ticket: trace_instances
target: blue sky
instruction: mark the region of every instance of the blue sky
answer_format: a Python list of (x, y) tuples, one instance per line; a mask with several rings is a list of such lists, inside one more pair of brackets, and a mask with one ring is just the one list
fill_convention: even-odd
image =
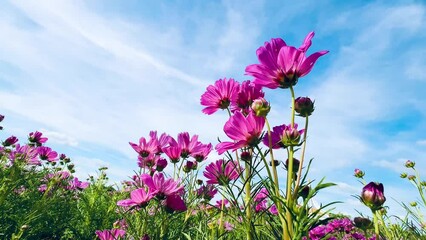
[[(111, 179), (124, 179), (136, 169), (136, 153), (128, 146), (129, 141), (135, 142), (151, 130), (168, 133), (174, 136), (183, 131), (199, 134), (202, 141), (216, 143), (217, 137), (225, 138), (222, 129), (227, 115), (223, 113), (207, 116), (201, 113), (199, 99), (207, 86), (219, 78), (232, 77), (240, 81), (249, 79), (244, 73), (245, 66), (257, 62), (255, 50), (273, 37), (282, 37), (288, 44), (299, 46), (307, 33), (313, 30), (317, 32), (310, 51), (327, 50), (331, 52), (320, 59), (310, 74), (300, 80), (295, 90), (297, 96), (310, 96), (316, 100), (316, 110), (311, 119), (309, 142), (307, 156), (314, 159), (311, 179), (318, 179), (323, 176), (339, 185), (318, 195), (318, 203), (337, 199), (346, 202), (338, 207), (339, 211), (353, 213), (353, 208), (364, 208), (350, 195), (359, 194), (361, 187), (352, 176), (355, 167), (367, 171), (366, 180), (383, 182), (391, 211), (401, 214), (396, 201), (414, 201), (416, 195), (408, 183), (398, 178), (406, 159), (415, 160), (419, 169), (426, 169), (426, 104), (424, 97), (426, 90), (426, 5), (421, 1), (233, 1), (97, 1), (2, 1), (0, 13), (0, 112), (6, 116), (1, 140), (13, 134), (24, 140), (27, 133), (36, 130), (43, 131), (50, 139), (50, 146), (72, 157), (81, 178), (94, 173), (99, 166), (108, 166)], [(271, 125), (281, 125), (289, 120), (289, 92), (284, 90), (266, 90), (268, 99), (272, 102)]]

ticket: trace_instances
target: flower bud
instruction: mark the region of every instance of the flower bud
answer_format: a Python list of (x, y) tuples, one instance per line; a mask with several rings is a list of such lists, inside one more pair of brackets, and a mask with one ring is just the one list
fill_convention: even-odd
[(303, 198), (305, 200), (308, 196), (310, 191), (310, 187), (307, 185), (303, 186), (299, 191), (299, 196)]
[(416, 176), (412, 175), (408, 175), (408, 177), (407, 178), (412, 181), (416, 179)]
[[(282, 162), (280, 161), (275, 159), (274, 161), (274, 165), (276, 166), (280, 166), (278, 165)], [(272, 161), (269, 161), (269, 165), (272, 166)]]
[(354, 176), (357, 178), (363, 178), (365, 174), (362, 170), (358, 169), (355, 169), (354, 172)]
[(409, 204), (413, 207), (416, 207), (417, 206), (417, 202), (412, 202)]
[(64, 160), (66, 157), (66, 155), (62, 153), (62, 154), (59, 155), (59, 159), (62, 160)]
[(183, 168), (183, 170), (186, 174), (187, 173), (194, 169), (195, 167), (195, 170), (197, 166), (196, 162), (189, 161), (188, 160)]
[(0, 113), (0, 121), (1, 123), (4, 119), (4, 115), (1, 115)]
[(240, 158), (241, 156), (241, 160), (245, 162), (249, 162), (250, 163), (252, 159), (252, 156), (250, 152), (246, 151), (244, 151), (243, 153), (242, 151)]
[(371, 182), (365, 186), (364, 187), (361, 194), (361, 199), (364, 204), (374, 211), (380, 209), (386, 200), (385, 196), (384, 195), (384, 188), (382, 183)]
[(291, 125), (290, 125), (283, 130), (283, 132), (281, 140), (282, 144), (283, 144), (286, 146), (298, 146), (301, 138), (301, 133), (304, 131), (299, 131), (298, 132), (297, 127), (291, 127)]
[(270, 110), (270, 104), (263, 98), (259, 98), (254, 100), (251, 106), (252, 109), (256, 115), (257, 116), (261, 116), (266, 117)]
[(406, 178), (407, 177), (407, 173), (401, 173), (400, 176), (402, 178)]
[(203, 180), (199, 179), (197, 179), (197, 183), (198, 185), (202, 185), (203, 184)]
[(163, 158), (159, 158), (156, 163), (156, 170), (160, 172), (160, 171), (164, 171), (163, 170), (167, 165), (168, 164), (167, 160)]
[(415, 162), (408, 160), (407, 160), (405, 164), (405, 167), (408, 168), (414, 168), (415, 164)]
[[(299, 168), (300, 162), (298, 159), (294, 158), (293, 159), (293, 172), (297, 173), (295, 172), (297, 172)], [(289, 160), (287, 159), (284, 166), (285, 166), (285, 167), (288, 171), (288, 168)]]
[(357, 227), (365, 231), (370, 228), (372, 227), (372, 221), (370, 219), (361, 217), (355, 217), (353, 221), (356, 227)]
[(314, 103), (310, 98), (306, 97), (298, 97), (295, 101), (295, 109), (294, 109), (299, 115), (303, 117), (310, 116), (314, 110)]

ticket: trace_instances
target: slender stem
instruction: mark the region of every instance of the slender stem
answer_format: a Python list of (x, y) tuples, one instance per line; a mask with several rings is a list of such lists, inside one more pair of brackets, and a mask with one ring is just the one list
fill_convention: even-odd
[(219, 235), (222, 235), (223, 231), (224, 221), (223, 223), (224, 212), (225, 198), (222, 192), (221, 212), (220, 215), (219, 225), (218, 229), (219, 231)]
[(295, 117), (295, 95), (294, 90), (292, 86), (289, 87), (291, 94), (291, 125), (292, 129), (294, 127)]
[(376, 240), (379, 240), (379, 228), (377, 215), (375, 210), (371, 212), (373, 212), (373, 218), (375, 230), (375, 236)]
[(273, 179), (271, 172), (266, 159), (265, 156), (259, 147), (260, 146), (256, 146), (256, 148), (260, 155), (262, 160), (263, 160), (264, 164), (268, 174), (269, 179), (272, 181)]
[(251, 194), (251, 172), (250, 165), (246, 160), (245, 165), (245, 180), (246, 178), (245, 187), (246, 194), (245, 198), (246, 212), (247, 223), (249, 224), (249, 228), (247, 230), (247, 239), (250, 240), (252, 239), (251, 230), (251, 208), (250, 204)]
[(301, 155), (300, 162), (298, 170), (294, 193), (294, 199), (297, 199), (301, 177), (302, 173), (302, 169), (304, 161), (306, 146), (307, 134), (308, 128), (308, 124), (309, 118), (310, 117), (306, 116), (304, 132), (303, 143), (302, 151)]
[(275, 192), (278, 197), (279, 195), (279, 183), (278, 179), (276, 166), (274, 156), (273, 154), (271, 130), (269, 122), (265, 116), (265, 120), (267, 128), (268, 133), (269, 147), (272, 167), (273, 173), (273, 178), (275, 185)]
[[(289, 146), (288, 157), (287, 175), (286, 198), (287, 210), (286, 215), (287, 227), (283, 230), (284, 232), (284, 239), (291, 239), (291, 237), (293, 229), (293, 218), (291, 212), (290, 212), (293, 208), (292, 188), (293, 180), (293, 174), (294, 176), (293, 170), (294, 150), (294, 146)], [(295, 127), (294, 126), (295, 114), (295, 95), (294, 90), (292, 86), (289, 87), (291, 94), (291, 128)]]
[(286, 214), (287, 228), (284, 229), (286, 239), (291, 239), (292, 232), (293, 220), (292, 215), (290, 211), (293, 207), (292, 189), (293, 177), (294, 173), (293, 172), (294, 148), (293, 146), (289, 146), (288, 158), (287, 175), (286, 197), (287, 210)]

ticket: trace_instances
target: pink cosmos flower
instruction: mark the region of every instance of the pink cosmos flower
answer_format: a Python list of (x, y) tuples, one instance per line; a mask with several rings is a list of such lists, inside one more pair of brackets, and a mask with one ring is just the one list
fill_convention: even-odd
[(180, 184), (179, 182), (174, 180), (175, 179), (170, 178), (166, 180), (163, 174), (162, 173), (158, 173), (153, 176), (151, 176), (148, 174), (141, 174), (140, 178), (144, 184), (148, 187), (150, 193), (160, 199), (164, 199), (166, 196), (175, 195), (179, 195), (183, 192), (184, 188), (183, 186), (179, 186)]
[(142, 157), (146, 157), (150, 155), (150, 154), (154, 155), (158, 153), (158, 149), (159, 143), (157, 139), (151, 137), (149, 141), (143, 137), (142, 136), (139, 140), (139, 144), (137, 144), (130, 142), (129, 143), (134, 150)]
[(37, 148), (38, 153), (41, 160), (46, 160), (50, 162), (55, 162), (57, 161), (58, 153), (50, 148), (48, 147), (42, 146)]
[(157, 132), (155, 131), (151, 131), (150, 134), (149, 133), (151, 139), (155, 139), (157, 142), (158, 143), (157, 148), (157, 154), (160, 153), (164, 152), (163, 151), (162, 149), (167, 146), (169, 142), (170, 136), (165, 133), (162, 133), (158, 139), (157, 134)]
[(206, 106), (202, 111), (204, 113), (210, 115), (214, 113), (220, 109), (227, 109), (230, 105), (230, 104), (236, 100), (237, 96), (240, 86), (238, 82), (231, 78), (228, 81), (225, 77), (224, 79), (220, 79), (216, 81), (214, 85), (208, 86), (205, 93), (201, 97), (201, 105)]
[(18, 142), (18, 138), (14, 136), (11, 136), (8, 138), (4, 141), (3, 141), (2, 145), (5, 147), (11, 146)]
[(121, 229), (112, 229), (110, 230), (102, 230), (104, 231), (97, 230), (96, 233), (97, 237), (101, 240), (117, 240), (124, 237), (126, 231)]
[(184, 202), (180, 196), (178, 195), (169, 195), (171, 196), (167, 196), (165, 201), (166, 209), (167, 210), (172, 212), (173, 211), (186, 211), (187, 209), (187, 208)]
[(29, 142), (35, 144), (36, 146), (40, 146), (48, 140), (48, 138), (44, 137), (42, 137), (42, 133), (37, 131), (36, 132), (32, 132), (30, 133), (28, 138)]
[(170, 146), (168, 147), (163, 149), (164, 152), (169, 158), (172, 163), (176, 163), (179, 162), (181, 154), (181, 148), (177, 146)]
[(246, 117), (240, 112), (235, 112), (233, 116), (225, 123), (224, 130), (225, 134), (235, 142), (222, 142), (216, 145), (216, 149), (220, 155), (226, 151), (231, 150), (235, 151), (240, 148), (249, 146), (250, 147), (254, 147), (260, 141), (260, 137), (266, 120), (262, 117), (258, 117), (251, 111)]
[(69, 185), (68, 189), (71, 190), (79, 189), (80, 190), (87, 188), (89, 186), (89, 182), (84, 182), (80, 181), (77, 177), (74, 177), (69, 183)]
[(240, 89), (237, 95), (237, 97), (235, 101), (231, 103), (231, 111), (233, 112), (237, 111), (241, 111), (246, 115), (248, 114), (252, 104), (254, 100), (265, 97), (264, 96), (264, 92), (262, 91), (262, 87), (253, 83), (249, 81), (244, 81), (241, 85)]
[(208, 144), (201, 144), (191, 155), (197, 162), (201, 162), (207, 159), (207, 157), (211, 151), (212, 149), (212, 144), (210, 143)]
[(216, 202), (215, 207), (219, 208), (221, 209), (222, 207), (226, 208), (230, 206), (230, 202), (225, 198), (224, 199), (218, 200)]
[(202, 143), (198, 141), (198, 135), (193, 135), (191, 138), (188, 132), (183, 132), (178, 134), (178, 139), (177, 141), (172, 138), (170, 138), (170, 146), (173, 147), (179, 147), (181, 150), (181, 156), (182, 158), (186, 158), (191, 154), (195, 152), (197, 152), (202, 148), (204, 147)]
[(207, 201), (209, 201), (214, 198), (214, 197), (218, 191), (216, 187), (215, 189), (215, 186), (211, 184), (206, 184), (208, 185), (202, 186), (197, 190), (197, 193), (198, 197), (202, 198)]
[(140, 189), (133, 190), (130, 194), (130, 199), (121, 200), (117, 202), (118, 207), (119, 206), (126, 207), (139, 206), (143, 207), (147, 205), (149, 201), (153, 198), (153, 195), (149, 193), (148, 193), (142, 188), (138, 188)]
[(12, 164), (17, 159), (22, 159), (26, 161), (28, 165), (41, 165), (41, 164), (40, 160), (36, 157), (38, 157), (38, 153), (37, 149), (33, 147), (28, 145), (20, 146), (20, 144), (15, 145), (15, 150), (10, 152), (10, 157)]
[(255, 77), (254, 83), (264, 87), (274, 89), (279, 87), (282, 88), (287, 88), (296, 84), (299, 78), (309, 74), (318, 58), (328, 53), (328, 51), (320, 51), (306, 57), (306, 52), (312, 43), (311, 40), (314, 36), (314, 32), (310, 32), (306, 37), (301, 47), (298, 49), (292, 46), (287, 46), (283, 40), (279, 38), (271, 39), (271, 41), (267, 42), (256, 51), (260, 64), (253, 64), (246, 67), (246, 74)]
[(222, 159), (215, 162), (210, 163), (208, 166), (207, 165), (203, 174), (208, 180), (207, 179), (207, 184), (213, 184), (226, 185), (232, 180), (236, 180), (239, 176), (240, 172), (239, 172), (241, 168), (236, 161), (226, 161)]

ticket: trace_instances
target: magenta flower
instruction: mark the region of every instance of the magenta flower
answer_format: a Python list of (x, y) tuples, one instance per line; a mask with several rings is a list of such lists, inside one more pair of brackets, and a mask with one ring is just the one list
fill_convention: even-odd
[(233, 116), (225, 123), (224, 130), (225, 134), (235, 142), (222, 142), (216, 145), (216, 149), (220, 155), (221, 154), (229, 150), (236, 150), (243, 147), (254, 147), (259, 143), (262, 132), (265, 122), (265, 118), (255, 116), (253, 112), (250, 112), (246, 117), (240, 112), (235, 112)]
[(205, 170), (203, 174), (208, 180), (207, 179), (207, 184), (218, 184), (223, 186), (228, 184), (231, 180), (235, 180), (238, 179), (240, 172), (241, 168), (236, 161), (226, 161), (221, 159), (206, 166)]
[(314, 32), (310, 32), (306, 37), (301, 47), (298, 49), (292, 46), (287, 46), (283, 40), (279, 38), (271, 39), (271, 41), (267, 42), (256, 51), (260, 64), (253, 64), (246, 67), (246, 74), (254, 77), (254, 83), (263, 87), (274, 89), (279, 87), (282, 88), (287, 88), (296, 84), (299, 78), (309, 74), (318, 58), (328, 53), (328, 51), (320, 51), (306, 57), (306, 52), (312, 43), (311, 40), (314, 36)]
[(100, 240), (117, 240), (124, 237), (126, 231), (121, 229), (112, 229), (110, 230), (104, 230), (102, 231), (98, 230), (95, 232), (97, 236)]
[(50, 162), (54, 162), (57, 161), (58, 153), (50, 148), (48, 147), (42, 146), (37, 148), (38, 153), (41, 160), (46, 160)]
[(148, 174), (141, 174), (140, 178), (144, 184), (148, 187), (149, 192), (153, 195), (154, 195), (159, 199), (163, 199), (167, 196), (175, 195), (179, 195), (183, 193), (184, 187), (180, 185), (179, 187), (180, 183), (171, 178), (166, 180), (163, 174), (162, 173), (158, 173), (153, 176), (151, 176)]
[(161, 153), (163, 152), (163, 148), (167, 146), (170, 140), (170, 136), (165, 133), (162, 133), (158, 139), (157, 134), (157, 132), (155, 131), (151, 131), (149, 135), (150, 135), (150, 138), (157, 142), (157, 149), (156, 153)]
[(177, 146), (173, 147), (174, 146), (170, 146), (168, 147), (163, 149), (164, 152), (169, 158), (172, 163), (176, 163), (179, 162), (181, 154), (181, 148)]
[(76, 177), (74, 178), (69, 182), (69, 186), (68, 189), (71, 190), (79, 189), (80, 190), (87, 188), (89, 186), (89, 182), (83, 182), (81, 181)]
[(201, 105), (206, 106), (202, 111), (204, 113), (210, 115), (214, 113), (220, 109), (227, 109), (233, 101), (235, 103), (240, 86), (238, 82), (231, 78), (228, 81), (225, 77), (224, 79), (220, 79), (216, 81), (214, 85), (208, 86), (205, 93), (201, 97)]
[(231, 108), (232, 112), (238, 111), (242, 111), (246, 116), (248, 114), (252, 104), (254, 100), (265, 97), (264, 96), (264, 92), (262, 91), (262, 87), (253, 83), (249, 81), (244, 81), (241, 85), (239, 92), (238, 92), (236, 100), (233, 102), (231, 102)]
[(142, 188), (138, 188), (140, 189), (133, 190), (130, 194), (130, 199), (121, 200), (117, 202), (118, 207), (119, 206), (126, 207), (131, 207), (136, 206), (145, 207), (148, 203), (153, 197), (154, 196), (150, 193), (148, 193)]
[(221, 208), (226, 208), (230, 206), (230, 202), (225, 198), (224, 198), (220, 200), (217, 200), (215, 206), (218, 208), (223, 209)]
[(201, 149), (205, 147), (204, 146), (201, 142), (198, 141), (198, 135), (193, 135), (191, 138), (188, 132), (183, 132), (178, 134), (178, 139), (177, 141), (172, 138), (170, 138), (170, 146), (173, 147), (179, 147), (181, 150), (181, 156), (182, 158), (186, 158), (190, 155), (195, 152), (197, 152)]
[(38, 150), (37, 149), (33, 147), (28, 145), (20, 146), (20, 144), (16, 144), (15, 149), (15, 150), (10, 152), (10, 159), (12, 163), (12, 165), (15, 160), (20, 159), (26, 161), (28, 165), (41, 165), (41, 161), (37, 158), (38, 154)]
[(156, 163), (156, 170), (160, 172), (164, 170), (164, 167), (165, 169), (168, 163), (167, 160), (163, 158), (159, 158)]
[(149, 141), (148, 141), (143, 137), (142, 136), (139, 140), (139, 144), (137, 144), (130, 142), (129, 143), (134, 150), (142, 157), (147, 157), (151, 154), (154, 155), (158, 153), (159, 145), (157, 138), (152, 138), (152, 134), (151, 137)]
[(40, 146), (48, 140), (48, 138), (44, 137), (42, 137), (42, 133), (37, 131), (36, 132), (32, 132), (30, 133), (28, 138), (29, 142), (36, 145), (36, 146)]
[(207, 201), (209, 201), (215, 196), (218, 191), (216, 187), (215, 189), (215, 186), (211, 184), (206, 184), (208, 185), (202, 186), (197, 190), (197, 195), (201, 198), (202, 198)]
[(187, 209), (187, 208), (184, 202), (180, 196), (178, 195), (169, 195), (171, 196), (167, 196), (165, 202), (166, 206), (166, 210), (171, 211), (169, 212), (178, 211), (186, 211)]
[(5, 147), (11, 146), (18, 142), (18, 138), (14, 136), (11, 136), (8, 138), (4, 141), (3, 141), (2, 145)]
[(151, 170), (153, 169), (160, 157), (159, 155), (155, 155), (151, 154), (146, 157), (141, 157), (139, 154), (138, 159), (138, 166), (141, 168), (143, 168)]
[(203, 144), (198, 147), (191, 155), (197, 162), (201, 162), (207, 159), (207, 157), (211, 151), (212, 149), (212, 144), (210, 143), (208, 144)]

